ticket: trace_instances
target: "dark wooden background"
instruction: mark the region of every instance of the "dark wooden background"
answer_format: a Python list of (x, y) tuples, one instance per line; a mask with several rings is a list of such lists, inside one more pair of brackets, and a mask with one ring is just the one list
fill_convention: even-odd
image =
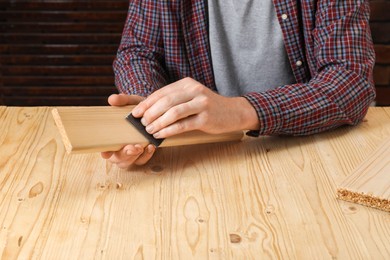
[(376, 84), (377, 96), (376, 101), (377, 105), (390, 106), (390, 0), (370, 0), (371, 10), (371, 19), (370, 24), (372, 32), (373, 39), (375, 44), (376, 58), (376, 64), (374, 70), (374, 79)]
[(106, 105), (108, 95), (115, 92), (112, 64), (120, 41), (123, 26), (126, 18), (128, 6), (128, 0), (97, 1), (97, 0), (80, 1), (62, 0), (58, 1), (52, 0), (7, 1), (1, 0), (0, 5), (0, 78), (1, 95), (0, 104), (21, 106), (38, 105)]
[[(128, 0), (99, 1), (95, 0), (82, 1), (68, 0), (28, 0), (0, 0), (0, 105), (19, 106), (52, 105), (56, 106), (69, 105), (106, 105), (107, 96), (115, 92), (112, 64), (120, 39), (128, 8)], [(378, 92), (377, 105), (390, 105), (390, 0), (372, 0), (371, 5), (372, 12), (371, 25), (377, 56), (377, 62), (374, 74)]]

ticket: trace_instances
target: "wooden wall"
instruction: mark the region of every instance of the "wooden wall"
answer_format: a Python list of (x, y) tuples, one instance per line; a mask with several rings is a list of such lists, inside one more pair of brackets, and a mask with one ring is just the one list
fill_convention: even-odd
[(0, 59), (1, 95), (0, 104), (15, 105), (106, 105), (108, 95), (115, 92), (112, 64), (120, 39), (128, 8), (128, 0), (89, 1), (53, 0), (39, 1), (35, 0), (23, 1), (0, 1)]
[(373, 39), (375, 44), (376, 56), (376, 65), (374, 69), (374, 79), (376, 84), (377, 96), (377, 100), (376, 98), (377, 105), (383, 105), (390, 106), (390, 0), (373, 0), (370, 2), (371, 6), (371, 20), (370, 24), (372, 32)]
[[(62, 0), (0, 0), (0, 105), (18, 105), (22, 106), (39, 105), (105, 105), (108, 94), (115, 92), (112, 64), (119, 42), (126, 15), (129, 0), (110, 0), (104, 1), (90, 0), (84, 1)], [(390, 0), (371, 0), (372, 13), (371, 18), (371, 25), (377, 56), (377, 62), (374, 75), (377, 87), (377, 105), (390, 105)]]

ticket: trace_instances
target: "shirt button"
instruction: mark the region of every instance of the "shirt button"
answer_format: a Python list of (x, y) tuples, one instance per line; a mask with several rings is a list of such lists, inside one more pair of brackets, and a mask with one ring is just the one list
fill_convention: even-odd
[(298, 60), (296, 63), (297, 66), (301, 66), (303, 64), (302, 61)]
[(288, 15), (286, 14), (282, 14), (281, 18), (284, 20), (286, 20), (288, 17)]

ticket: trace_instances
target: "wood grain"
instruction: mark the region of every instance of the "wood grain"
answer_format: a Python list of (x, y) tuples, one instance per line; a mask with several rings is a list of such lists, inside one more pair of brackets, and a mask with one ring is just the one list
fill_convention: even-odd
[(390, 45), (383, 45), (377, 44), (379, 45), (375, 45), (376, 60), (376, 64), (385, 64), (390, 65)]
[[(57, 1), (53, 0), (37, 1), (0, 1), (0, 76), (0, 105), (25, 106), (38, 106), (50, 105), (54, 106), (71, 105), (85, 106), (92, 105), (107, 105), (107, 95), (117, 92), (114, 82), (114, 76), (112, 65), (120, 40), (129, 5), (129, 0), (101, 1)], [(93, 87), (99, 88), (100, 91), (93, 93)]]
[[(52, 113), (58, 128), (62, 136), (66, 150), (70, 153), (84, 153), (110, 151), (117, 151), (127, 144), (140, 144), (145, 146), (150, 142), (134, 127), (125, 118), (131, 111), (134, 106), (120, 107), (115, 107), (105, 106), (103, 107), (69, 107), (53, 109)], [(242, 139), (245, 134), (241, 131), (230, 133), (214, 135), (208, 134), (198, 131), (192, 131), (165, 139), (160, 146), (163, 147), (196, 144), (231, 141), (237, 141)]]
[(376, 91), (377, 95), (376, 100), (377, 104), (383, 106), (390, 106), (390, 99), (387, 97), (390, 97), (390, 85), (386, 86), (380, 86), (376, 87)]
[(357, 203), (390, 212), (390, 139), (388, 139), (369, 157), (365, 160), (363, 164), (356, 169), (351, 175), (346, 178), (346, 180), (339, 185), (337, 193), (339, 198), (348, 201)]
[(9, 9), (17, 11), (29, 10), (36, 11), (45, 10), (49, 11), (54, 10), (62, 10), (75, 11), (84, 10), (99, 11), (103, 9), (115, 10), (124, 11), (128, 6), (128, 2), (124, 1), (102, 1), (82, 1), (77, 2), (64, 0), (60, 1), (46, 0), (37, 2), (37, 1), (30, 0), (28, 1), (4, 1), (0, 2), (0, 7), (3, 9)]
[(390, 66), (386, 66), (378, 65), (374, 67), (374, 79), (377, 85), (381, 86), (382, 85), (386, 85), (384, 86), (390, 85)]
[(335, 199), (335, 191), (339, 183), (359, 165), (386, 139), (390, 137), (390, 108), (370, 108), (366, 120), (356, 127), (344, 127), (334, 131), (305, 137), (263, 137), (236, 142), (160, 148), (147, 165), (121, 170), (101, 158), (99, 154), (67, 154), (51, 114), (51, 107), (0, 107), (0, 259), (7, 259), (378, 259), (390, 259), (390, 217), (389, 213)]
[(388, 13), (390, 9), (390, 2), (386, 0), (371, 0), (370, 3), (370, 12), (371, 10), (370, 16), (370, 20), (373, 21), (380, 21), (387, 22), (390, 20), (389, 13)]

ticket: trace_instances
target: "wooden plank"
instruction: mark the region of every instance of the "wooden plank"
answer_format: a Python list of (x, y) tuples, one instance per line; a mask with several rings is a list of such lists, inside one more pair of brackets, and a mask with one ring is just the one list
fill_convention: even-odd
[(100, 65), (107, 65), (111, 66), (114, 59), (116, 55), (69, 55), (65, 56), (61, 55), (5, 55), (1, 57), (2, 65), (17, 65), (19, 66), (35, 64), (36, 65), (55, 65), (59, 66), (74, 65), (86, 65), (90, 66), (91, 65), (95, 66)]
[(122, 22), (114, 23), (58, 23), (54, 22), (46, 23), (33, 23), (35, 24), (24, 22), (26, 23), (0, 23), (0, 33), (24, 33), (28, 34), (37, 33), (53, 33), (57, 34), (62, 33), (99, 33), (97, 34), (106, 33), (121, 33), (125, 22), (124, 18)]
[(376, 105), (383, 106), (390, 106), (390, 85), (386, 86), (376, 86), (376, 93), (377, 91), (376, 100)]
[(378, 85), (389, 85), (390, 83), (390, 66), (376, 65), (374, 68), (374, 75), (373, 73), (375, 84)]
[(389, 13), (390, 11), (390, 2), (388, 1), (370, 1), (370, 21), (390, 21)]
[(374, 43), (379, 44), (386, 44), (390, 43), (390, 32), (389, 34), (390, 28), (390, 23), (375, 22), (371, 22), (370, 24), (372, 35), (372, 36)]
[(56, 23), (61, 22), (75, 22), (86, 23), (99, 22), (111, 23), (124, 22), (126, 15), (127, 10), (105, 12), (105, 10), (95, 11), (63, 11), (59, 10), (41, 11), (21, 10), (23, 11), (5, 12), (0, 12), (0, 22), (8, 22), (12, 23), (29, 22), (33, 21), (36, 22), (50, 22), (55, 21)]
[[(144, 146), (148, 145), (148, 140), (134, 127), (125, 118), (131, 111), (134, 106), (120, 107), (114, 107), (106, 106), (104, 107), (81, 107), (61, 108), (53, 109), (53, 115), (54, 119), (63, 139), (64, 144), (68, 153), (85, 153), (109, 151), (117, 151), (127, 144), (140, 144)], [(244, 132), (240, 131), (226, 134), (214, 135), (203, 133), (199, 131), (194, 131), (170, 137), (163, 141), (161, 147), (184, 145), (241, 140)]]
[(390, 138), (384, 142), (372, 155), (338, 186), (337, 194), (339, 199), (348, 201), (390, 212)]
[(72, 98), (76, 96), (83, 96), (87, 97), (92, 96), (100, 96), (106, 99), (110, 94), (117, 93), (117, 91), (113, 85), (110, 88), (110, 85), (106, 86), (95, 85), (93, 86), (82, 86), (78, 85), (66, 86), (59, 86), (53, 85), (51, 86), (19, 86), (15, 87), (3, 86), (2, 89), (2, 93), (6, 96), (12, 97), (13, 96), (19, 96), (21, 92), (26, 96), (33, 97), (42, 96), (43, 92), (46, 97), (51, 96), (57, 97), (62, 96)]
[(82, 76), (80, 75), (87, 76), (94, 76), (98, 75), (103, 76), (109, 76), (113, 77), (113, 70), (111, 66), (36, 66), (32, 65), (28, 66), (20, 66), (14, 65), (16, 66), (8, 66), (0, 67), (0, 71), (2, 71), (4, 76), (27, 76), (31, 75), (38, 76), (48, 75), (53, 76)]
[(99, 45), (112, 44), (119, 44), (121, 37), (121, 31), (114, 33), (104, 33), (98, 34), (94, 33), (74, 34), (48, 34), (44, 33), (34, 34), (16, 34), (12, 33), (0, 35), (0, 42), (4, 44), (11, 44), (24, 45), (25, 43), (32, 44), (95, 44)]
[(32, 0), (28, 1), (17, 1), (0, 1), (0, 8), (8, 12), (12, 11), (23, 10), (68, 10), (66, 11), (88, 10), (92, 11), (97, 10), (118, 10), (120, 11), (127, 10), (128, 6), (128, 0), (114, 1), (71, 1), (67, 0), (59, 1), (61, 0), (53, 1), (36, 1)]
[[(4, 101), (3, 85), (3, 73), (1, 69), (0, 70), (0, 106), (5, 104)], [(2, 66), (2, 62), (0, 57), (0, 69)]]
[(77, 44), (58, 44), (52, 45), (48, 44), (44, 45), (37, 44), (37, 45), (32, 44), (16, 45), (0, 44), (0, 54), (19, 54), (17, 55), (25, 54), (33, 54), (60, 55), (70, 55), (68, 54), (79, 55), (93, 54), (106, 55), (104, 54), (114, 55), (118, 48), (118, 44), (110, 44), (98, 45), (94, 44), (90, 45), (86, 44), (81, 45)]
[[(0, 1), (0, 104), (28, 106), (65, 105), (107, 105), (107, 94), (115, 91), (112, 65), (120, 40), (129, 5), (129, 0), (101, 1), (92, 1), (46, 0), (42, 1), (26, 0), (14, 0), (12, 1)], [(90, 87), (96, 87), (95, 91)]]
[[(94, 95), (84, 96), (67, 96), (63, 95), (59, 96), (47, 96), (46, 93), (43, 93), (39, 96), (28, 96), (20, 92), (15, 91), (15, 96), (2, 96), (3, 99), (1, 104), (8, 106), (103, 106), (107, 105), (107, 96), (100, 96)], [(1, 92), (3, 88), (0, 88), (0, 94)]]
[(5, 76), (4, 74), (3, 81), (4, 86), (35, 86), (39, 85), (46, 86), (63, 86), (80, 85), (84, 86), (99, 85), (104, 85), (108, 86), (110, 85), (114, 85), (114, 77), (110, 76), (96, 76), (92, 77), (74, 76), (26, 76), (22, 77), (18, 76)]
[(378, 44), (376, 45), (375, 46), (376, 60), (376, 64), (390, 64), (390, 45), (384, 45)]

